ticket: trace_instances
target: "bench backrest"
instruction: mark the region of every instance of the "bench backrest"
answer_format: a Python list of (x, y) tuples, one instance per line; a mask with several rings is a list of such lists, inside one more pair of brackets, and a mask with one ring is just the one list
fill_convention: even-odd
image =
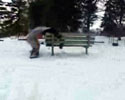
[(90, 45), (94, 44), (94, 38), (95, 40), (94, 36), (84, 35), (78, 35), (68, 36), (64, 36), (60, 39), (59, 39), (55, 37), (53, 36), (55, 35), (50, 34), (46, 34), (45, 38), (46, 44), (46, 46), (53, 46), (51, 45), (55, 46), (59, 46), (62, 42), (63, 44), (63, 46), (92, 46)]
[(46, 47), (47, 46), (52, 46), (53, 43), (54, 46), (58, 46), (62, 43), (64, 43), (64, 38), (63, 37), (60, 39), (59, 39), (52, 34), (47, 33), (45, 36)]

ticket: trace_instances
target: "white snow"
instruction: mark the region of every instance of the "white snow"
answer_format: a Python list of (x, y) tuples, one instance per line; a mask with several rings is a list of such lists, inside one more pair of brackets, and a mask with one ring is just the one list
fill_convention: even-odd
[(3, 42), (0, 41), (0, 100), (125, 100), (125, 94), (124, 96), (125, 90), (125, 40), (120, 41), (118, 47), (112, 47), (111, 43), (107, 37), (100, 37), (96, 37), (96, 41), (106, 41), (102, 44), (95, 44), (89, 48), (89, 55), (85, 55), (85, 49), (83, 48), (71, 47), (73, 48), (64, 47), (61, 51), (59, 48), (55, 48), (55, 56), (51, 56), (51, 48), (41, 45), (40, 52), (40, 57), (36, 59), (29, 59), (29, 52), (31, 48), (25, 41), (19, 41), (16, 39), (4, 38)]
[(4, 2), (12, 2), (12, 0), (1, 0)]

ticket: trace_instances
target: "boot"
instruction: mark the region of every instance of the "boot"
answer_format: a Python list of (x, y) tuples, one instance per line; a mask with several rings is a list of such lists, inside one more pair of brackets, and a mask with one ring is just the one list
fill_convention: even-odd
[(33, 48), (31, 52), (30, 58), (37, 58), (39, 55), (39, 51), (37, 49)]

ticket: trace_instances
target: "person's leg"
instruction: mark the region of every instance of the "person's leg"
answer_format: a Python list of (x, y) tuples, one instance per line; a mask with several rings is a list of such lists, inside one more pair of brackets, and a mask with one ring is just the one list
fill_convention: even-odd
[(39, 56), (39, 51), (40, 45), (38, 40), (37, 37), (33, 37), (29, 36), (28, 38), (27, 36), (27, 40), (29, 44), (30, 44), (32, 48), (30, 58), (34, 58)]

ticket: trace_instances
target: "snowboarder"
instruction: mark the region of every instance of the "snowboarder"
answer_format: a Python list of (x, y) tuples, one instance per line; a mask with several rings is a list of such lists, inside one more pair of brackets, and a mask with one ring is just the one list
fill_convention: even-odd
[(40, 34), (45, 35), (47, 32), (51, 34), (54, 34), (55, 37), (60, 38), (62, 37), (60, 33), (59, 35), (59, 33), (55, 28), (49, 27), (38, 27), (34, 28), (33, 31), (32, 29), (30, 33), (29, 31), (29, 34), (27, 36), (27, 42), (31, 45), (32, 49), (30, 53), (31, 53), (30, 56), (30, 58), (37, 58), (39, 56), (39, 52), (40, 44), (38, 40), (37, 35)]

